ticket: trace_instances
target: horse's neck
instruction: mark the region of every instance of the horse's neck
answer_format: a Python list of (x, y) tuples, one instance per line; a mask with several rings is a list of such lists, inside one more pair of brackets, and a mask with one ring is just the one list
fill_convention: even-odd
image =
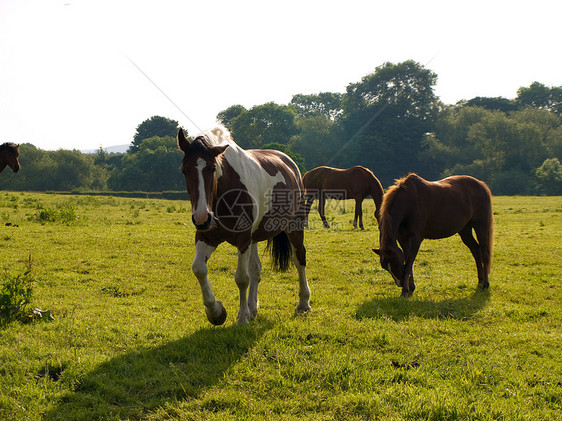
[(372, 197), (375, 203), (377, 209), (379, 209), (382, 203), (384, 192), (381, 184), (375, 179), (370, 180), (369, 193)]
[(388, 246), (394, 246), (397, 242), (397, 236), (400, 226), (406, 217), (407, 215), (407, 207), (403, 195), (398, 191), (396, 193), (392, 202), (386, 211), (383, 217), (381, 235), (381, 247)]

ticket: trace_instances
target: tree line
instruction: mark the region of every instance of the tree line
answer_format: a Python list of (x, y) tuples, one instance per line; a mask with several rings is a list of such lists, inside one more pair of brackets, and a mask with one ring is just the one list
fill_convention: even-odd
[[(267, 103), (247, 109), (241, 105), (233, 105), (217, 114), (217, 121), (229, 128), (235, 141), (243, 148), (271, 148), (281, 150), (293, 157), (303, 172), (322, 165), (344, 168), (361, 164), (371, 169), (386, 188), (395, 180), (411, 171), (432, 180), (455, 174), (468, 174), (485, 181), (496, 195), (532, 194), (562, 195), (562, 87), (548, 87), (538, 82), (519, 88), (515, 99), (478, 97), (451, 105), (443, 104), (433, 91), (438, 75), (412, 60), (396, 64), (384, 63), (359, 81), (348, 85), (345, 93), (296, 94), (288, 104)], [(84, 154), (76, 150), (43, 151), (30, 144), (20, 145), (21, 171), (17, 174), (2, 174), (3, 189), (46, 191), (99, 190), (122, 191), (164, 191), (185, 189), (180, 167), (181, 155), (177, 148), (175, 138), (179, 125), (177, 121), (155, 115), (139, 124), (128, 151), (122, 154), (107, 153), (101, 149), (94, 154)]]

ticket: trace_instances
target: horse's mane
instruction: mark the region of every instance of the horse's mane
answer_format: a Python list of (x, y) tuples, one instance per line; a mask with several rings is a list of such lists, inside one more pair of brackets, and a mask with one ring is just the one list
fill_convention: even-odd
[(410, 173), (405, 177), (396, 179), (394, 185), (390, 187), (383, 197), (383, 201), (381, 206), (380, 219), (381, 217), (380, 225), (381, 229), (380, 234), (380, 242), (381, 246), (391, 241), (391, 234), (393, 231), (393, 227), (391, 213), (391, 209), (400, 191), (408, 190), (408, 181), (420, 178), (416, 173)]
[(204, 145), (211, 146), (218, 146), (226, 144), (232, 145), (236, 145), (232, 138), (231, 134), (227, 128), (220, 125), (212, 129), (207, 130), (199, 134), (196, 139), (200, 139)]
[(9, 150), (15, 151), (18, 149), (19, 145), (16, 144), (11, 142), (7, 142), (0, 145), (0, 151)]

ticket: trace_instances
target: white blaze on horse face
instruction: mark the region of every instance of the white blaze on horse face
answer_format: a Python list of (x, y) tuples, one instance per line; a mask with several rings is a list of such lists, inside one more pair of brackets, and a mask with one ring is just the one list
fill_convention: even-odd
[(194, 221), (198, 225), (203, 225), (207, 220), (210, 212), (208, 208), (205, 188), (205, 184), (203, 176), (203, 168), (205, 168), (206, 164), (205, 160), (201, 158), (198, 158), (196, 167), (197, 171), (198, 183), (197, 187), (198, 191), (198, 200), (196, 204), (195, 208), (192, 213)]

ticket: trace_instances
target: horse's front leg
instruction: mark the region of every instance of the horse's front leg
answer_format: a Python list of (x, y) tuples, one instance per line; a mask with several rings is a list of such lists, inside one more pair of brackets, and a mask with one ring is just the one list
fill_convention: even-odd
[(249, 260), (249, 280), (250, 284), (249, 286), (248, 305), (250, 313), (250, 319), (256, 318), (258, 311), (258, 288), (261, 277), (261, 262), (259, 258), (257, 242), (250, 245), (251, 252)]
[[(238, 251), (238, 260), (237, 269), (235, 275), (235, 281), (239, 289), (240, 300), (240, 304), (237, 321), (238, 325), (248, 324), (250, 319), (250, 310), (248, 304), (248, 287), (250, 283), (249, 266), (250, 258), (252, 254), (252, 244), (243, 251), (245, 252)], [(257, 289), (256, 292), (255, 290), (257, 300)]]
[(210, 322), (215, 325), (220, 325), (225, 322), (227, 315), (225, 308), (220, 301), (216, 300), (207, 277), (207, 262), (216, 247), (209, 245), (202, 241), (197, 241), (195, 258), (192, 264), (192, 269), (199, 282), (201, 289), (207, 317)]
[(413, 267), (414, 261), (418, 253), (421, 244), (421, 240), (417, 239), (410, 238), (403, 246), (405, 257), (404, 275), (403, 279), (402, 290), (402, 297), (408, 297), (412, 295), (415, 289), (415, 285), (413, 271)]

